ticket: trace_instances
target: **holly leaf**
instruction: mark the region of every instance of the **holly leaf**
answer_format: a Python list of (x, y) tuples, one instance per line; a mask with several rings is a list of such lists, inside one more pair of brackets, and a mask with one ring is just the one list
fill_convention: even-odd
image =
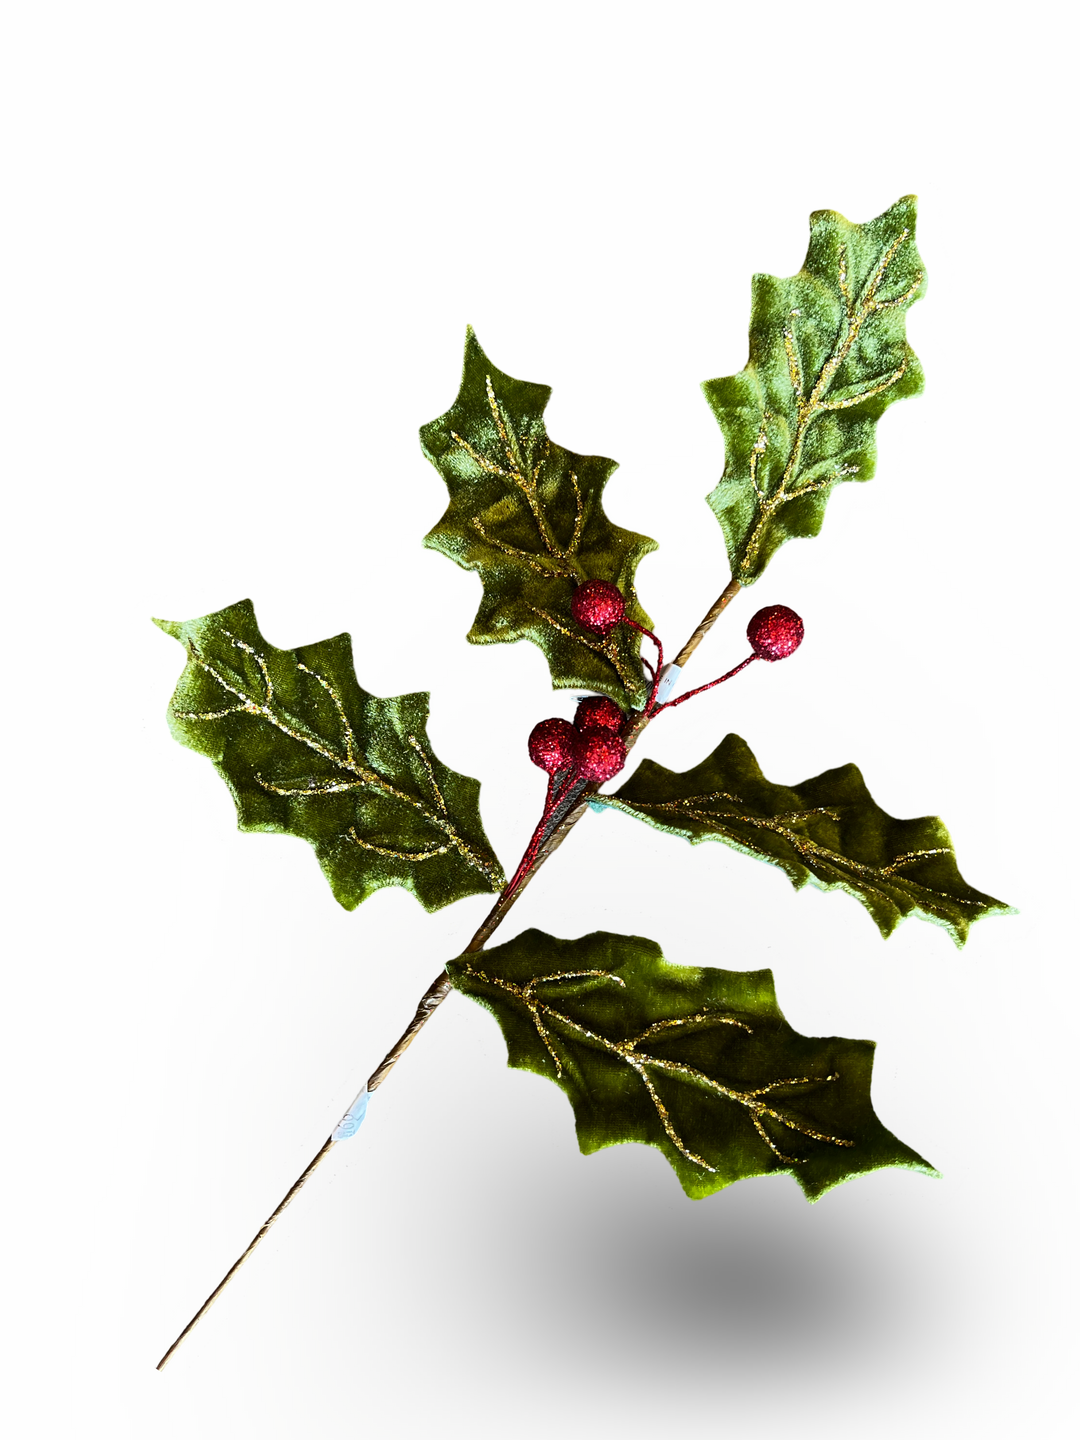
[(631, 618), (647, 627), (650, 621), (637, 600), (634, 579), (639, 560), (657, 547), (651, 539), (611, 524), (602, 507), (602, 492), (616, 462), (572, 452), (550, 441), (542, 418), (551, 387), (513, 379), (490, 363), (470, 327), (467, 333), (462, 386), (451, 410), (419, 431), (423, 450), (447, 484), (451, 504), (423, 542), (481, 577), (484, 596), (467, 639), (477, 644), (531, 639), (547, 657), (554, 687), (604, 692), (621, 704), (643, 704), (646, 696), (637, 632), (621, 625), (606, 639), (584, 632), (571, 617), (570, 602), (574, 588), (586, 579), (602, 579), (620, 587)]
[(823, 889), (841, 888), (862, 902), (886, 938), (904, 917), (914, 912), (947, 928), (958, 946), (962, 946), (974, 921), (992, 913), (1007, 913), (1010, 907), (968, 885), (960, 875), (948, 831), (938, 817), (898, 820), (876, 805), (854, 763), (834, 768), (791, 788), (767, 781), (746, 741), (730, 733), (704, 762), (680, 774), (647, 759), (614, 795), (595, 795), (594, 800), (636, 816), (654, 827), (698, 843), (712, 839), (780, 866), (799, 890), (809, 879)]
[(312, 844), (337, 900), (350, 910), (383, 885), (403, 885), (430, 911), (468, 895), (499, 891), (506, 881), (483, 831), (478, 809), (479, 783), (444, 766), (433, 753), (426, 732), (428, 695), (420, 692), (384, 699), (369, 694), (357, 683), (348, 633), (292, 650), (277, 649), (263, 638), (248, 600), (188, 622), (154, 622), (185, 646), (188, 659), (170, 706), (169, 722), (177, 741), (211, 758), (234, 796), (240, 829), (296, 835)]
[(499, 948), (461, 957), (447, 967), (454, 985), (493, 1012), (503, 1031), (510, 1066), (542, 1075), (560, 1085), (573, 1105), (580, 1148), (586, 1155), (612, 1144), (635, 1142), (656, 1146), (666, 1156), (688, 1195), (700, 1199), (739, 1179), (775, 1172), (791, 1173), (810, 1200), (855, 1175), (890, 1165), (937, 1173), (879, 1122), (869, 1098), (874, 1042), (801, 1036), (788, 1025), (778, 1008), (770, 970), (745, 973), (667, 964), (658, 945), (647, 939), (600, 932), (569, 942), (531, 929)]
[(923, 389), (923, 370), (905, 338), (905, 312), (925, 291), (925, 272), (915, 244), (916, 199), (908, 195), (867, 225), (854, 225), (833, 210), (812, 214), (810, 245), (801, 272), (789, 279), (758, 274), (753, 278), (749, 363), (738, 375), (705, 382), (704, 393), (723, 431), (726, 455), (723, 478), (707, 499), (724, 530), (733, 577), (746, 586), (760, 576), (774, 552), (789, 538), (819, 534), (828, 497), (837, 482), (871, 479), (876, 461), (875, 424), (889, 404)]

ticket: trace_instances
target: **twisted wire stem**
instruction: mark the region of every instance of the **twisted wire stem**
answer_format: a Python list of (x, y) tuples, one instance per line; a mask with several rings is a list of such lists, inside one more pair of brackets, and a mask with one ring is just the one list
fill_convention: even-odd
[(742, 587), (739, 581), (733, 578), (711, 607), (676, 657), (673, 664), (680, 668), (684, 666), (725, 608), (738, 593)]

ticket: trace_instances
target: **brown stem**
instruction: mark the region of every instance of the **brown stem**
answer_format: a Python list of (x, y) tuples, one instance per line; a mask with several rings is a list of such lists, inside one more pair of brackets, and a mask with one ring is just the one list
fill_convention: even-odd
[(378, 1087), (400, 1057), (410, 1045), (430, 1016), (446, 997), (452, 987), (449, 975), (444, 968), (432, 983), (419, 1001), (413, 1018), (395, 1044), (382, 1060), (367, 1081), (366, 1088), (369, 1094)]
[(162, 1370), (181, 1343), (202, 1318), (227, 1285), (234, 1275), (253, 1252), (314, 1171), (329, 1152), (334, 1142), (329, 1136), (309, 1164), (296, 1180), (273, 1212), (263, 1223), (245, 1250), (233, 1264), (199, 1309), (171, 1344), (157, 1364), (156, 1369)]
[[(527, 885), (535, 872), (558, 847), (587, 808), (587, 800), (599, 787), (592, 785), (582, 791), (579, 799), (540, 848), (533, 865), (520, 879), (514, 889), (503, 892), (463, 952), (468, 954), (480, 951)], [(256, 1248), (279, 1217), (303, 1187), (336, 1142), (330, 1136), (272, 1213), (263, 1223), (247, 1247), (163, 1355), (156, 1368), (162, 1370), (180, 1344), (203, 1317), (235, 1274)], [(450, 992), (453, 984), (445, 968), (435, 979), (421, 998), (410, 1023), (370, 1076), (365, 1087), (369, 1094), (378, 1088), (430, 1017)]]
[(719, 616), (741, 588), (740, 582), (732, 577), (722, 593), (704, 617), (689, 639), (675, 658), (673, 664), (681, 668), (688, 660)]
[[(595, 783), (581, 789), (580, 794), (540, 848), (534, 861), (513, 887), (506, 887), (462, 953), (472, 955), (482, 949), (540, 868), (560, 846), (588, 808), (588, 801), (599, 788)], [(185, 1338), (198, 1323), (336, 1143), (330, 1136), (213, 1291), (166, 1351), (156, 1368), (161, 1370)], [(408, 1026), (369, 1077), (366, 1087), (369, 1094), (379, 1086), (453, 987), (448, 973), (444, 968), (424, 993)], [(720, 614), (742, 587), (732, 579), (676, 658), (675, 665), (683, 665)], [(624, 736), (628, 752), (653, 716), (646, 705)]]

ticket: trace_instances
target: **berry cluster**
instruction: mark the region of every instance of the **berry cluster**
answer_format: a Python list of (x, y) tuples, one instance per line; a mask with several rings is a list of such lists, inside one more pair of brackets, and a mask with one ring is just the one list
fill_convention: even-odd
[[(543, 814), (517, 872), (504, 894), (512, 892), (532, 867), (544, 841), (574, 794), (579, 795), (586, 784), (602, 784), (616, 776), (625, 765), (627, 715), (607, 696), (593, 695), (580, 699), (573, 724), (556, 716), (537, 723), (527, 742), (530, 760), (550, 776)], [(617, 587), (609, 582), (594, 579), (577, 586), (571, 600), (571, 613), (578, 626), (605, 640), (620, 625), (631, 627), (652, 640), (657, 650), (656, 666), (644, 662), (651, 674), (651, 691), (643, 711), (647, 719), (729, 679), (755, 660), (778, 661), (795, 652), (804, 637), (802, 618), (786, 606), (776, 605), (759, 610), (748, 623), (747, 636), (753, 653), (728, 673), (671, 701), (661, 702), (657, 698), (663, 667), (663, 646), (657, 637), (627, 616), (625, 599)]]
[(529, 738), (529, 759), (553, 778), (570, 776), (588, 783), (602, 783), (616, 775), (625, 763), (626, 747), (621, 735), (626, 718), (617, 704), (607, 697), (596, 695), (580, 699), (573, 724), (557, 717), (542, 721), (533, 730)]
[[(550, 776), (549, 802), (559, 780), (575, 779), (589, 783), (603, 783), (621, 771), (627, 754), (623, 734), (627, 719), (617, 704), (605, 696), (590, 696), (580, 700), (573, 724), (556, 717), (540, 722), (529, 737), (529, 758)], [(766, 607), (754, 614), (746, 631), (753, 653), (727, 674), (670, 702), (656, 701), (663, 662), (663, 648), (657, 637), (627, 617), (625, 599), (615, 584), (594, 578), (577, 586), (571, 600), (571, 612), (576, 623), (589, 632), (606, 639), (620, 623), (633, 627), (654, 641), (658, 651), (657, 667), (648, 666), (652, 673), (652, 690), (645, 709), (648, 718), (726, 680), (757, 658), (773, 662), (793, 654), (803, 639), (804, 625), (797, 613), (782, 604)]]

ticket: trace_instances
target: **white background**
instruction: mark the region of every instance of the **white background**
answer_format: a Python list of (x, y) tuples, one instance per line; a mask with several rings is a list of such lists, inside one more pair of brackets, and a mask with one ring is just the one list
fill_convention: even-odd
[[(164, 1440), (366, 1436), (929, 1435), (1063, 1434), (1072, 1304), (1066, 1219), (1073, 1207), (1075, 954), (1065, 927), (1074, 810), (1062, 686), (1075, 652), (1075, 602), (1064, 589), (1075, 466), (1075, 232), (1058, 6), (702, 4), (186, 4), (11, 5), (3, 35), (3, 423), (8, 951), (4, 1110), (9, 1382), (2, 1402), (12, 1435)], [(483, 780), (482, 813), (505, 864), (521, 853), (543, 793), (523, 745), (536, 719), (572, 711), (533, 647), (468, 647), (479, 582), (419, 544), (446, 502), (415, 433), (454, 399), (466, 321), (502, 369), (553, 385), (549, 431), (568, 447), (621, 460), (606, 501), (612, 518), (661, 541), (638, 578), (660, 634), (677, 648), (727, 579), (721, 533), (702, 499), (722, 470), (722, 440), (697, 385), (745, 364), (750, 273), (799, 269), (811, 210), (829, 206), (860, 222), (916, 190), (930, 291), (908, 322), (928, 387), (882, 419), (878, 478), (834, 494), (820, 539), (789, 544), (694, 657), (699, 684), (743, 657), (745, 620), (761, 604), (788, 602), (806, 617), (807, 642), (785, 666), (760, 667), (652, 728), (639, 750), (681, 770), (735, 729), (781, 782), (854, 759), (890, 814), (945, 816), (967, 878), (1021, 910), (980, 924), (965, 951), (914, 918), (886, 943), (850, 898), (792, 889), (781, 873), (714, 846), (689, 847), (616, 816), (589, 817), (513, 913), (503, 938), (535, 923), (567, 937), (606, 927), (655, 937), (672, 961), (774, 970), (783, 1011), (801, 1032), (875, 1037), (877, 1112), (945, 1176), (877, 1172), (808, 1205), (790, 1179), (756, 1180), (692, 1204), (657, 1151), (627, 1146), (580, 1158), (565, 1097), (538, 1078), (507, 1071), (499, 1030), (482, 1010), (453, 995), (376, 1098), (361, 1136), (335, 1153), (163, 1374), (153, 1363), (311, 1155), (445, 960), (458, 952), (486, 909), (480, 897), (429, 917), (401, 890), (344, 913), (301, 842), (236, 832), (230, 796), (208, 763), (170, 740), (164, 713), (183, 655), (148, 617), (190, 618), (250, 595), (268, 639), (285, 648), (349, 629), (363, 685), (381, 695), (431, 688), (433, 742), (444, 761)]]

